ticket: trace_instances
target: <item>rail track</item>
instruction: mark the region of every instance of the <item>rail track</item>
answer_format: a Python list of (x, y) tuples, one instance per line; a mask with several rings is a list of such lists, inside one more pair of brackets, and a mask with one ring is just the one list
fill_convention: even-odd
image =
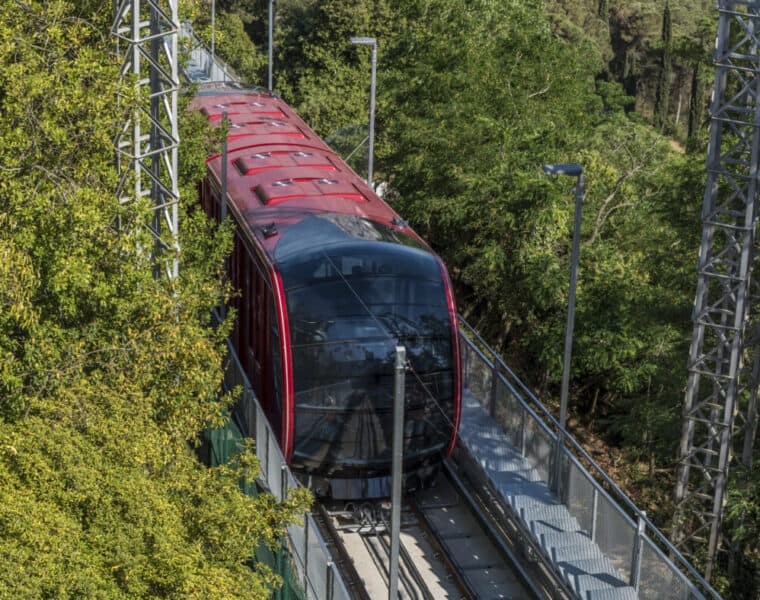
[[(451, 467), (446, 467), (435, 487), (405, 496), (402, 503), (401, 536), (399, 574), (399, 598), (406, 600), (430, 600), (442, 598), (467, 599), (522, 599), (540, 597), (523, 579), (524, 573), (499, 546), (471, 495), (467, 493)], [(390, 542), (390, 503), (386, 501), (361, 503), (320, 504), (316, 512), (320, 526), (352, 596), (359, 600), (388, 598)]]

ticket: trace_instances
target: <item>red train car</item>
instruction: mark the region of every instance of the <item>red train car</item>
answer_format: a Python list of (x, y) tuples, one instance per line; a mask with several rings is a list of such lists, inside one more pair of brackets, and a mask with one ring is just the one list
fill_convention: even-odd
[[(222, 200), (237, 226), (234, 250), (229, 261), (229, 278), (241, 294), (232, 301), (237, 311), (233, 344), (295, 475), (318, 495), (347, 499), (389, 496), (390, 487), (394, 346), (406, 346), (409, 368), (406, 383), (404, 466), (407, 489), (431, 484), (442, 458), (451, 452), (456, 439), (461, 403), (458, 332), (452, 288), (444, 265), (423, 240), (318, 137), (282, 99), (271, 94), (224, 87), (202, 89), (193, 104), (211, 122), (220, 122), (225, 112), (231, 124), (227, 155), (210, 156), (200, 199), (209, 217), (220, 220)], [(221, 200), (223, 162), (227, 172), (226, 199)]]

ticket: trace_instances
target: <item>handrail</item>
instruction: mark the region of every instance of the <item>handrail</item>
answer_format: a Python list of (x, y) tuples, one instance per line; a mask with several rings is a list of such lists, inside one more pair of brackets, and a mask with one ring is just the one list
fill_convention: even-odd
[(187, 21), (183, 21), (180, 25), (180, 36), (190, 40), (192, 44), (189, 50), (191, 52), (197, 49), (205, 53), (210, 60), (212, 65), (218, 69), (222, 73), (224, 77), (223, 81), (238, 82), (240, 80), (236, 73), (223, 61), (214, 56), (211, 56), (204, 43), (195, 32), (191, 24)]
[[(562, 438), (563, 442), (569, 444), (576, 453), (585, 460), (601, 479), (609, 486), (610, 490), (605, 489), (594, 476), (589, 477), (593, 486), (606, 495), (612, 491), (617, 498), (609, 497), (616, 504), (623, 503), (633, 514), (639, 523), (645, 525), (663, 546), (692, 577), (696, 583), (717, 600), (722, 598), (683, 555), (625, 493), (606, 473), (574, 438), (565, 432)], [(457, 314), (462, 328), (462, 337), (468, 344), (492, 369), (492, 376), (497, 376), (514, 392), (516, 397), (530, 413), (534, 415), (549, 431), (557, 444), (560, 437), (550, 429), (531, 408), (523, 396), (519, 394), (512, 383), (516, 384), (554, 427), (559, 430), (559, 422), (535, 395), (506, 364), (502, 359), (464, 318), (461, 314)], [(478, 345), (485, 349), (492, 358), (488, 358)], [(512, 381), (507, 381), (506, 376)]]

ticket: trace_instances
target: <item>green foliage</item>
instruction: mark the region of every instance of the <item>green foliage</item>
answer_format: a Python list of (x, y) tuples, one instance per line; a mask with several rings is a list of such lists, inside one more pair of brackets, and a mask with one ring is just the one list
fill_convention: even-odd
[[(110, 4), (70, 4), (60, 1), (0, 4), (0, 141), (0, 492), (0, 597), (87, 597), (266, 598), (279, 580), (269, 570), (248, 568), (256, 543), (276, 544), (283, 525), (304, 509), (308, 500), (301, 496), (281, 505), (266, 494), (252, 500), (240, 492), (239, 478), (251, 476), (251, 467), (207, 469), (198, 463), (189, 445), (201, 430), (224, 423), (231, 397), (220, 397), (226, 325), (215, 331), (209, 327), (209, 312), (227, 292), (220, 282), (219, 268), (230, 245), (229, 231), (212, 229), (200, 211), (191, 212), (207, 149), (203, 120), (188, 113), (182, 127), (182, 268), (177, 282), (154, 281), (149, 255), (134, 252), (138, 241), (150, 244), (141, 226), (150, 209), (138, 202), (121, 209), (116, 201), (112, 141), (132, 93), (118, 85), (118, 66), (109, 53)], [(114, 229), (118, 217), (126, 227)]]
[[(706, 0), (670, 0), (665, 4), (651, 0), (617, 2), (546, 0), (546, 10), (558, 35), (574, 44), (583, 43), (592, 45), (603, 63), (599, 71), (603, 78), (621, 83), (632, 100), (626, 110), (635, 110), (652, 121), (661, 130), (666, 124), (668, 132), (681, 141), (691, 138), (696, 139), (704, 125), (694, 112), (706, 109), (706, 83), (698, 79), (699, 68), (712, 72), (710, 55), (717, 22), (714, 3)], [(699, 61), (685, 57), (678, 49), (684, 46), (699, 46)], [(681, 117), (688, 107), (690, 116), (681, 123)], [(704, 23), (708, 23), (709, 35), (704, 35)]]
[[(533, 381), (554, 390), (561, 376), (574, 200), (572, 179), (548, 179), (539, 169), (546, 162), (581, 162), (587, 179), (572, 373), (578, 392), (574, 409), (607, 427), (610, 439), (624, 442), (634, 455), (660, 462), (668, 461), (675, 446), (690, 302), (694, 295), (690, 266), (696, 245), (684, 246), (682, 228), (699, 228), (698, 212), (681, 210), (690, 197), (698, 207), (701, 194), (677, 187), (677, 178), (693, 166), (671, 151), (666, 141), (635, 117), (621, 112), (627, 97), (616, 83), (594, 80), (595, 60), (554, 37), (542, 12), (522, 2), (473, 2), (465, 9), (444, 0), (422, 0), (397, 7), (403, 27), (387, 52), (380, 88), (393, 96), (384, 103), (395, 107), (392, 114), (383, 113), (384, 155), (381, 162), (397, 206), (443, 256), (452, 271), (462, 309), (482, 331), (504, 349), (515, 368), (525, 370)], [(645, 427), (630, 427), (635, 413)], [(683, 195), (670, 200), (676, 189)]]
[(741, 549), (732, 561), (726, 586), (729, 590), (727, 596), (749, 600), (755, 598), (760, 591), (760, 470), (757, 466), (760, 454), (756, 449), (754, 454), (753, 467), (749, 469), (742, 465), (736, 465), (729, 480), (728, 495), (725, 512), (725, 529), (730, 532), (732, 544)]
[(341, 126), (368, 123), (371, 54), (368, 47), (351, 45), (349, 38), (353, 36), (375, 37), (378, 42), (378, 70), (383, 70), (386, 43), (393, 20), (387, 0), (327, 0), (318, 2), (293, 2), (277, 6), (278, 22), (275, 43), (275, 88), (320, 135), (326, 136)]
[[(232, 6), (229, 11), (222, 8), (223, 4), (219, 3), (216, 14), (214, 33), (214, 46), (216, 55), (228, 65), (242, 82), (253, 86), (266, 84), (266, 77), (267, 53), (266, 46), (259, 50), (249, 37), (250, 17), (240, 6)], [(208, 12), (204, 11), (193, 22), (195, 31), (204, 42), (210, 48), (211, 36), (211, 22)]]

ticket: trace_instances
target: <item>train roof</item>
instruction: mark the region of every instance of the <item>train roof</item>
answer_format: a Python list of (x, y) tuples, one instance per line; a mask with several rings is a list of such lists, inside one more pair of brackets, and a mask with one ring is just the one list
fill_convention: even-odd
[[(414, 245), (428, 246), (415, 232), (278, 96), (259, 90), (243, 90), (227, 86), (216, 86), (200, 91), (190, 107), (197, 109), (213, 124), (220, 124), (225, 113), (230, 122), (227, 155), (227, 190), (229, 201), (241, 222), (248, 226), (250, 235), (256, 238), (272, 260), (276, 260), (275, 249), (287, 232), (306, 219), (317, 216), (330, 216), (331, 223), (341, 222), (345, 236), (362, 239), (362, 235), (351, 235), (369, 229), (360, 223), (375, 223), (380, 229), (396, 232), (385, 240), (397, 244), (403, 236), (414, 241)], [(209, 170), (217, 180), (221, 181), (223, 155), (217, 154), (206, 160)], [(354, 220), (358, 225), (353, 228), (345, 224)], [(320, 236), (314, 236), (314, 245), (320, 244)]]

